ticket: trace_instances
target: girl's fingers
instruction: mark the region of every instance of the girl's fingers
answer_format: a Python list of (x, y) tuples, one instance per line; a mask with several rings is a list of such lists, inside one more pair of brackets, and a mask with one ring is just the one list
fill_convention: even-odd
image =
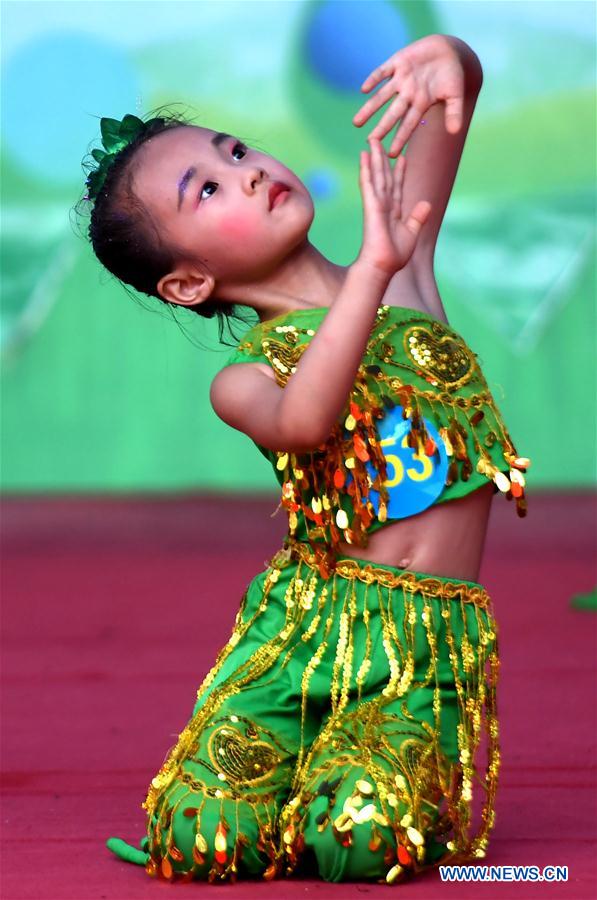
[(431, 203), (428, 201), (418, 201), (404, 225), (417, 237), (428, 218), (431, 208)]
[(374, 193), (374, 188), (373, 188), (369, 153), (366, 151), (361, 151), (360, 158), (360, 183), (363, 205), (365, 212), (370, 208), (370, 204), (371, 198)]
[(370, 183), (370, 175), (368, 163), (367, 152), (365, 151), (361, 151), (360, 156), (360, 162), (359, 179), (361, 188), (366, 189), (368, 184)]
[(372, 180), (376, 195), (380, 200), (383, 196), (384, 192), (383, 174), (381, 166), (381, 157), (378, 143), (375, 141), (371, 141)]
[(404, 114), (409, 105), (409, 102), (404, 95), (397, 95), (380, 120), (375, 126), (370, 136), (381, 140), (394, 126)]
[(393, 172), (392, 208), (393, 218), (400, 220), (401, 218), (402, 191), (403, 189), (403, 179), (406, 162), (404, 155), (400, 155), (396, 161)]
[(385, 149), (382, 146), (384, 168), (385, 176), (385, 187), (387, 193), (391, 193), (393, 184), (393, 173), (389, 158)]
[(445, 122), (448, 133), (454, 134), (458, 132), (462, 126), (464, 99), (463, 94), (459, 96), (448, 98), (445, 105)]
[(370, 144), (374, 148), (376, 162), (379, 174), (379, 196), (380, 200), (387, 201), (389, 195), (391, 195), (393, 178), (392, 169), (387, 153), (380, 140), (372, 139)]
[(359, 127), (363, 125), (365, 121), (371, 117), (395, 92), (395, 87), (391, 81), (383, 85), (357, 112), (353, 117), (353, 124)]
[(378, 67), (366, 78), (361, 87), (361, 90), (367, 92), (378, 83), (385, 78), (393, 74), (393, 66), (389, 60), (387, 60)]
[(382, 200), (387, 201), (391, 189), (391, 171), (387, 157), (387, 153), (380, 140), (378, 145), (380, 170), (382, 178), (383, 191)]
[(386, 169), (386, 153), (385, 148), (380, 140), (377, 144), (377, 157), (379, 165), (379, 174), (382, 192), (380, 200), (385, 201), (390, 187), (388, 183), (388, 177)]
[(379, 143), (374, 141), (372, 144), (372, 153), (375, 166), (376, 180), (376, 191), (378, 199), (383, 199), (385, 188), (385, 184), (383, 168), (383, 163)]
[(389, 153), (390, 156), (396, 156), (401, 150), (410, 137), (416, 126), (420, 123), (423, 113), (420, 107), (412, 106), (408, 111), (406, 115), (403, 119), (392, 141)]

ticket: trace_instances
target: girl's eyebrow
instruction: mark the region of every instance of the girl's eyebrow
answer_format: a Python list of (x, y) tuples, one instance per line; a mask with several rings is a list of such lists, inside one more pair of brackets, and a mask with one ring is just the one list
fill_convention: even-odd
[[(190, 166), (180, 179), (178, 183), (178, 204), (177, 209), (180, 211), (184, 198), (187, 185), (197, 173), (196, 167)], [(223, 141), (233, 136), (224, 132), (216, 132), (209, 142), (217, 148)]]

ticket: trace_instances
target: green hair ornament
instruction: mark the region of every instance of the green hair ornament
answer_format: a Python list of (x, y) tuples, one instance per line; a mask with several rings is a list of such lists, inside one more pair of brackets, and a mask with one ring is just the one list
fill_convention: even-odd
[(99, 166), (89, 174), (86, 181), (88, 192), (84, 199), (91, 200), (96, 198), (102, 188), (106, 178), (108, 170), (118, 153), (122, 150), (144, 131), (148, 124), (133, 114), (126, 114), (122, 120), (102, 117), (100, 121), (100, 127), (102, 138), (103, 150), (98, 148), (91, 150), (91, 154)]

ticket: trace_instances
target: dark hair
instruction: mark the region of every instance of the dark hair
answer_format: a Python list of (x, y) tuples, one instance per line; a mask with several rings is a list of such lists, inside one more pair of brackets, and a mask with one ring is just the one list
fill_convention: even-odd
[[(178, 304), (171, 303), (157, 292), (157, 282), (175, 268), (177, 259), (188, 254), (171, 243), (164, 243), (157, 226), (149, 211), (136, 195), (132, 186), (135, 169), (135, 153), (148, 139), (168, 130), (194, 124), (192, 119), (176, 113), (161, 113), (159, 107), (142, 120), (148, 123), (141, 133), (118, 153), (108, 169), (105, 181), (94, 202), (81, 198), (75, 206), (75, 214), (88, 215), (91, 207), (87, 236), (97, 258), (104, 268), (118, 279), (133, 299), (138, 299), (126, 289), (127, 283), (137, 291), (158, 299), (172, 310), (173, 318), (180, 325), (173, 311)], [(236, 305), (215, 300), (208, 300), (196, 306), (183, 308), (205, 318), (218, 317), (219, 341), (226, 344), (221, 338), (225, 321), (236, 344), (238, 340), (230, 328), (230, 319), (235, 318), (245, 324), (251, 324), (237, 312)], [(98, 165), (92, 157), (83, 159), (82, 166), (86, 175)]]

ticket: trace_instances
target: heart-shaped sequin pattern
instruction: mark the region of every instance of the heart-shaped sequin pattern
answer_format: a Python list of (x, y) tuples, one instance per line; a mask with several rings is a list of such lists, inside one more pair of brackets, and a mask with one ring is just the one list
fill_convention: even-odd
[(456, 388), (466, 383), (474, 373), (475, 361), (474, 356), (464, 343), (446, 330), (440, 323), (434, 322), (430, 329), (420, 326), (415, 326), (406, 330), (404, 336), (404, 347), (407, 354), (423, 373), (430, 376), (444, 388)]
[(230, 726), (222, 726), (214, 731), (210, 736), (208, 748), (211, 760), (218, 773), (222, 773), (226, 776), (226, 780), (231, 783), (257, 782), (269, 776), (280, 762), (280, 756), (272, 746), (261, 740), (255, 740), (252, 736), (248, 737)]
[(262, 349), (263, 353), (271, 363), (277, 383), (284, 388), (295, 370), (299, 360), (309, 343), (289, 345), (273, 339), (267, 339), (262, 342)]

